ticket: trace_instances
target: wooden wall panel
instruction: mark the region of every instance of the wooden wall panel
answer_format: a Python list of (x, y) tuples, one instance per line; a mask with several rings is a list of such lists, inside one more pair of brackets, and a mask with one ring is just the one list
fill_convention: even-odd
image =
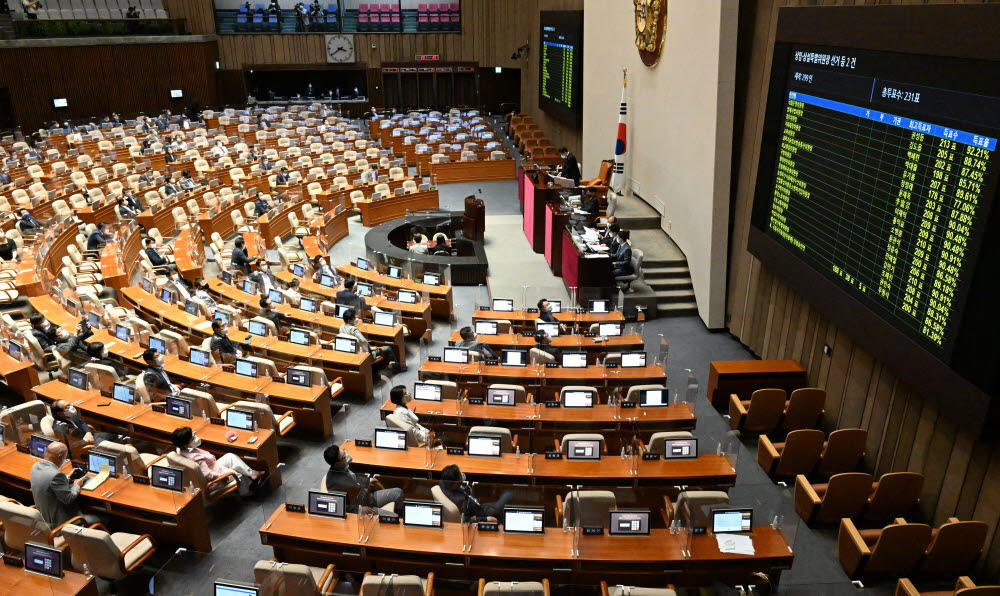
[[(214, 105), (217, 101), (214, 63), (217, 59), (216, 42), (102, 45), (90, 46), (10, 48), (0, 52), (0, 87), (8, 87), (15, 120), (26, 133), (54, 119), (102, 117), (114, 111), (126, 116), (133, 116), (140, 112), (150, 113), (169, 108), (176, 112), (196, 98), (202, 105)], [(52, 106), (52, 98), (67, 97), (69, 109), (55, 110)], [(186, 96), (176, 101), (169, 96), (169, 89), (182, 89)]]
[(172, 18), (186, 18), (188, 32), (192, 34), (203, 35), (216, 33), (213, 5), (211, 0), (163, 0), (163, 5)]
[[(875, 475), (908, 470), (925, 474), (926, 482), (917, 516), (937, 526), (949, 517), (983, 520), (990, 528), (986, 551), (978, 570), (981, 578), (994, 580), (1000, 570), (1000, 451), (991, 433), (976, 437), (959, 429), (953, 420), (954, 413), (941, 410), (918, 389), (898, 382), (896, 372), (874, 359), (853, 340), (809, 306), (746, 250), (747, 239), (771, 60), (779, 7), (805, 5), (966, 3), (952, 0), (759, 0), (755, 11), (746, 11), (740, 25), (741, 48), (745, 49), (740, 65), (737, 116), (742, 127), (734, 132), (735, 182), (731, 204), (732, 227), (730, 248), (727, 317), (730, 332), (762, 358), (796, 357), (807, 368), (809, 382), (828, 390), (824, 428), (862, 427), (869, 432), (864, 466)], [(832, 355), (823, 354), (826, 345), (833, 347)]]
[[(555, 145), (567, 145), (581, 160), (582, 126), (569, 127), (551, 118), (538, 108), (538, 48), (540, 43), (539, 14), (540, 10), (583, 10), (583, 0), (466, 0), (462, 5), (463, 33), (393, 34), (365, 33), (354, 34), (357, 62), (367, 68), (380, 68), (383, 63), (411, 61), (417, 54), (439, 54), (444, 62), (474, 62), (483, 67), (519, 68), (521, 75), (521, 109), (531, 115)], [(251, 66), (274, 65), (326, 65), (324, 35), (289, 34), (219, 35), (219, 52), (222, 70), (241, 70)], [(519, 60), (510, 59), (515, 49), (527, 42), (531, 46), (527, 56)], [(369, 93), (375, 101), (381, 97), (381, 92), (369, 84)], [(208, 0), (172, 0), (180, 5)]]

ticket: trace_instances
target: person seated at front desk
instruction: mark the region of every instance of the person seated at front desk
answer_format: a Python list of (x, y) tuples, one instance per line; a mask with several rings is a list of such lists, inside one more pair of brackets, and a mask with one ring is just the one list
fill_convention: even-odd
[(495, 360), (499, 357), (494, 350), (488, 345), (482, 342), (478, 341), (474, 329), (470, 326), (465, 326), (460, 331), (461, 341), (456, 343), (456, 347), (465, 348), (479, 353), (486, 360)]
[(143, 352), (143, 359), (147, 366), (142, 376), (143, 382), (147, 389), (151, 394), (155, 391), (173, 395), (180, 393), (180, 387), (172, 383), (171, 379), (164, 368), (165, 360), (163, 355), (157, 349), (149, 348)]
[(488, 518), (496, 519), (500, 517), (505, 506), (509, 504), (513, 497), (513, 493), (505, 490), (494, 503), (482, 503), (472, 495), (470, 488), (465, 482), (466, 478), (457, 464), (450, 464), (442, 470), (438, 486), (444, 494), (461, 512), (465, 519), (475, 518), (480, 521), (484, 521)]
[(96, 341), (89, 344), (86, 349), (87, 354), (91, 358), (91, 362), (97, 364), (111, 368), (118, 375), (119, 379), (124, 380), (127, 374), (125, 367), (113, 361), (109, 357), (109, 351), (103, 342)]
[(384, 357), (392, 371), (397, 374), (406, 371), (407, 367), (399, 363), (392, 348), (388, 346), (378, 347), (371, 347), (364, 335), (355, 324), (356, 320), (356, 312), (354, 308), (350, 308), (343, 313), (343, 319), (344, 323), (339, 330), (339, 334), (350, 336), (358, 340), (359, 348), (364, 352), (369, 352), (375, 360)]
[(51, 353), (53, 348), (58, 348), (59, 352), (66, 355), (74, 351), (84, 353), (86, 349), (85, 340), (92, 336), (94, 332), (85, 320), (81, 320), (77, 328), (77, 335), (72, 335), (47, 321), (41, 313), (34, 313), (29, 318), (31, 333), (44, 352)]
[(101, 221), (90, 234), (87, 240), (87, 252), (98, 252), (108, 242), (107, 233), (107, 229), (108, 223), (105, 221)]
[(274, 324), (279, 335), (284, 334), (287, 330), (288, 324), (283, 315), (275, 310), (272, 303), (267, 296), (262, 296), (259, 303), (261, 310), (260, 316), (270, 321)]
[(418, 416), (408, 408), (407, 404), (412, 402), (413, 398), (407, 390), (405, 385), (396, 385), (390, 391), (390, 402), (396, 406), (394, 409), (393, 414), (400, 419), (410, 425), (410, 429), (417, 440), (421, 445), (425, 444), (433, 438), (432, 433), (430, 430), (420, 425)]
[(269, 268), (267, 260), (263, 256), (256, 259), (253, 272), (247, 278), (256, 283), (261, 290), (262, 294), (267, 295), (272, 289), (277, 287), (277, 280)]
[(562, 353), (560, 348), (551, 345), (551, 338), (547, 332), (543, 330), (538, 330), (535, 334), (536, 345), (534, 347), (549, 354), (555, 358), (556, 362), (561, 362), (562, 358)]
[(201, 276), (197, 276), (194, 282), (195, 298), (202, 301), (213, 315), (217, 307), (217, 303), (209, 292), (209, 283)]
[(600, 211), (600, 203), (596, 191), (592, 188), (586, 188), (584, 191), (584, 200), (579, 209), (588, 213), (591, 223), (595, 221), (599, 217)]
[(621, 229), (618, 233), (618, 240), (619, 244), (617, 252), (614, 257), (613, 275), (616, 277), (631, 275), (633, 272), (632, 261), (632, 249), (629, 242), (630, 235), (630, 231), (626, 229)]
[(229, 324), (219, 319), (212, 320), (212, 328), (213, 332), (210, 343), (210, 349), (214, 357), (218, 363), (232, 363), (238, 358), (242, 357), (242, 351), (237, 348), (236, 343), (231, 340), (227, 335)]
[(19, 210), (20, 216), (17, 222), (17, 226), (22, 234), (33, 235), (38, 233), (43, 226), (42, 222), (35, 218), (27, 209), (23, 208)]
[(65, 438), (72, 440), (74, 444), (81, 444), (96, 446), (105, 441), (120, 442), (128, 442), (128, 438), (116, 433), (100, 432), (94, 432), (85, 420), (79, 417), (76, 408), (68, 400), (55, 400), (50, 409), (53, 419), (53, 431)]
[(348, 512), (357, 513), (359, 505), (372, 508), (380, 508), (394, 502), (397, 515), (402, 515), (403, 497), (403, 490), (399, 488), (386, 489), (377, 480), (373, 480), (369, 476), (357, 474), (350, 469), (351, 456), (336, 445), (331, 445), (324, 450), (324, 458), (329, 467), (325, 477), (325, 484), (328, 491), (338, 490), (347, 493), (346, 508)]
[(158, 251), (155, 238), (149, 237), (145, 241), (146, 246), (145, 253), (154, 268), (160, 268), (168, 266), (169, 261), (163, 256)]
[(235, 473), (240, 484), (239, 491), (240, 496), (247, 496), (253, 492), (259, 491), (266, 479), (266, 474), (260, 471), (252, 469), (241, 459), (233, 453), (227, 453), (218, 458), (207, 451), (200, 449), (201, 440), (190, 427), (182, 427), (173, 431), (171, 435), (171, 442), (174, 446), (177, 454), (196, 463), (207, 481), (211, 482), (226, 474)]

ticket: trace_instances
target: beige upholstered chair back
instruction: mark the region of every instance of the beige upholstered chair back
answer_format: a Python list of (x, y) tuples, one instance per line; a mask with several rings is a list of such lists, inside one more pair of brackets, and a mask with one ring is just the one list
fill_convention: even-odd
[(587, 526), (601, 526), (607, 528), (609, 521), (609, 511), (616, 508), (616, 498), (614, 493), (610, 491), (588, 490), (568, 492), (563, 500), (563, 528)]

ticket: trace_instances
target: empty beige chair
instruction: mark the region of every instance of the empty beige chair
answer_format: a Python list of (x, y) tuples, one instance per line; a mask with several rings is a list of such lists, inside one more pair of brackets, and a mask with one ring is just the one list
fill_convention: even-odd
[[(34, 507), (25, 506), (11, 499), (0, 498), (0, 522), (3, 528), (3, 543), (8, 550), (23, 552), (25, 543), (29, 541), (53, 545), (61, 547), (65, 545), (65, 540), (45, 521), (40, 512)], [(66, 524), (85, 523), (83, 518), (78, 516), (67, 521)]]
[(461, 151), (461, 161), (477, 161), (477, 154), (473, 151)]
[(213, 395), (207, 392), (187, 387), (181, 389), (180, 395), (190, 398), (192, 401), (191, 408), (193, 417), (219, 417), (220, 413), (220, 409)]
[(932, 532), (932, 538), (918, 570), (920, 574), (948, 575), (952, 576), (969, 572), (982, 554), (989, 529), (986, 523), (979, 521), (960, 521), (956, 518), (949, 518), (947, 522)]
[(777, 428), (785, 407), (787, 393), (782, 389), (759, 389), (753, 392), (750, 400), (740, 400), (736, 394), (730, 395), (729, 410), (729, 424), (732, 429), (755, 433), (767, 433)]
[(529, 351), (529, 356), (530, 364), (535, 365), (551, 363), (555, 363), (556, 361), (555, 357), (547, 352), (544, 351), (537, 348), (531, 348)]
[(325, 568), (312, 567), (300, 564), (280, 563), (274, 560), (261, 560), (254, 565), (254, 582), (261, 587), (261, 593), (265, 595), (298, 596), (317, 596), (329, 594), (333, 594), (340, 577), (332, 563)]
[(484, 578), (480, 578), (478, 592), (478, 596), (549, 596), (549, 584), (547, 578), (540, 582), (529, 581), (527, 582), (507, 582), (495, 581), (487, 582)]
[(822, 524), (837, 523), (843, 518), (857, 518), (866, 506), (872, 485), (872, 475), (865, 473), (852, 472), (833, 475), (828, 483), (811, 484), (804, 475), (796, 476), (794, 499), (795, 510), (807, 524), (814, 522)]
[(605, 439), (602, 434), (596, 433), (570, 433), (563, 436), (562, 439), (556, 442), (556, 446), (563, 455), (567, 455), (569, 446), (569, 441), (574, 440), (595, 441), (599, 441), (602, 455), (607, 455), (607, 447)]
[(793, 477), (800, 474), (808, 476), (816, 466), (824, 447), (824, 435), (822, 431), (813, 429), (801, 429), (789, 433), (783, 442), (773, 442), (765, 435), (760, 436), (757, 449), (757, 461), (768, 476), (777, 477)]
[(103, 392), (110, 394), (112, 390), (114, 383), (122, 381), (119, 377), (116, 370), (112, 367), (94, 362), (88, 362), (84, 364), (84, 369), (88, 371), (91, 387), (100, 389)]
[(331, 185), (333, 189), (338, 190), (345, 190), (348, 186), (348, 179), (344, 176), (337, 176), (333, 178)]
[(365, 201), (365, 197), (363, 191), (359, 190), (353, 190), (350, 194), (350, 199), (355, 205), (355, 209), (357, 209), (356, 205), (357, 203)]
[(855, 471), (861, 463), (864, 456), (867, 436), (867, 432), (862, 429), (841, 429), (832, 432), (826, 442), (817, 467), (816, 473), (821, 476), (828, 477), (838, 473)]
[(518, 439), (516, 435), (512, 435), (511, 430), (503, 427), (481, 426), (472, 426), (469, 431), (469, 435), (480, 435), (499, 436), (501, 440), (500, 449), (502, 453), (514, 453), (515, 449), (518, 445)]
[(189, 215), (194, 218), (198, 218), (200, 214), (201, 209), (196, 199), (189, 199), (186, 204)]
[(709, 524), (712, 510), (718, 508), (727, 506), (729, 502), (729, 495), (723, 491), (684, 490), (678, 494), (676, 501), (671, 501), (669, 497), (664, 496), (665, 516), (665, 521), (668, 525), (676, 519), (690, 527), (706, 528)]
[(288, 212), (288, 218), (289, 224), (294, 236), (301, 238), (310, 235), (308, 227), (301, 225), (297, 215), (293, 212)]
[(232, 185), (238, 185), (241, 180), (245, 180), (247, 177), (243, 169), (238, 167), (229, 169), (229, 174)]
[(393, 596), (433, 596), (433, 582), (434, 574), (430, 572), (426, 580), (414, 575), (395, 575), (373, 574), (366, 572), (361, 585), (360, 596), (382, 596), (391, 594)]
[(179, 206), (172, 209), (172, 218), (173, 216), (175, 230), (182, 231), (190, 228), (190, 222), (189, 224), (187, 213), (184, 208)]
[(561, 524), (564, 529), (568, 529), (572, 527), (597, 526), (608, 527), (609, 519), (609, 511), (618, 508), (614, 492), (598, 490), (579, 490), (569, 492), (564, 497), (556, 496), (556, 519), (561, 520)]
[(911, 580), (904, 578), (899, 579), (896, 587), (895, 596), (1000, 596), (1000, 585), (981, 586), (977, 586), (973, 580), (967, 576), (961, 576), (958, 579), (954, 590), (942, 591), (921, 592), (914, 585)]
[(245, 221), (242, 214), (238, 209), (234, 209), (231, 213), (231, 219), (234, 225), (235, 231), (238, 234), (248, 233), (252, 231), (251, 227)]
[(119, 443), (108, 441), (103, 441), (97, 447), (98, 449), (111, 452), (120, 455), (127, 468), (129, 473), (133, 475), (146, 476), (148, 467), (163, 457), (159, 455), (146, 453), (141, 453), (132, 445)]
[(112, 534), (95, 524), (92, 528), (77, 526), (65, 526), (60, 531), (60, 535), (66, 540), (66, 544), (70, 551), (73, 568), (80, 572), (86, 569), (92, 574), (112, 582), (123, 579), (140, 568), (145, 561), (156, 552), (157, 544), (155, 540), (147, 534), (140, 535), (121, 532)]
[(800, 388), (793, 391), (785, 405), (781, 428), (787, 432), (800, 429), (816, 428), (824, 411), (824, 407), (826, 395), (825, 390), (816, 388)]
[(648, 448), (648, 452), (653, 453), (665, 454), (668, 441), (688, 439), (693, 438), (693, 434), (689, 431), (661, 431), (652, 434), (649, 440)]
[(838, 540), (838, 557), (841, 565), (848, 577), (855, 579), (863, 575), (873, 575), (877, 574), (902, 576), (910, 573), (921, 559), (931, 541), (932, 529), (926, 524), (900, 522), (875, 530), (857, 530), (851, 519), (843, 518), (840, 524)]
[(506, 154), (502, 151), (491, 151), (490, 156), (490, 160), (502, 160), (506, 158)]
[(405, 178), (405, 173), (402, 167), (393, 167), (389, 169), (388, 176), (390, 180), (401, 180)]
[(431, 163), (440, 163), (447, 162), (449, 158), (442, 153), (434, 153), (431, 157)]
[(41, 165), (37, 164), (33, 164), (27, 168), (27, 172), (30, 177), (35, 180), (43, 178), (45, 175), (44, 170)]
[(392, 194), (389, 185), (384, 183), (379, 183), (381, 184), (376, 184), (373, 190), (374, 193), (380, 193), (384, 199)]
[(207, 172), (211, 170), (210, 166), (207, 160), (199, 158), (194, 161), (194, 167), (197, 172)]

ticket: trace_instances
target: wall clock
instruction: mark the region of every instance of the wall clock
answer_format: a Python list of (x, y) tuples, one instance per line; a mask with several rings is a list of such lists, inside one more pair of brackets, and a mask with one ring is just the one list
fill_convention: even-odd
[(666, 25), (667, 0), (633, 0), (635, 16), (635, 44), (639, 52), (642, 62), (649, 67), (655, 66), (659, 60), (665, 35)]
[(342, 34), (326, 35), (326, 54), (328, 63), (352, 63), (356, 61), (354, 38), (351, 36)]

